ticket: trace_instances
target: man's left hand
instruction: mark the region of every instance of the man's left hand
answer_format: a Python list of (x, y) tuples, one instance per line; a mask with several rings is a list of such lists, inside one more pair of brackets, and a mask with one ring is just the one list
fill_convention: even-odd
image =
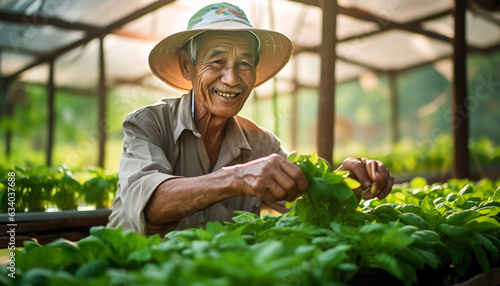
[[(364, 199), (366, 200), (374, 198), (383, 199), (389, 194), (392, 189), (394, 182), (394, 178), (383, 164), (382, 162), (365, 158), (349, 158), (345, 159), (336, 171), (350, 171), (348, 176), (358, 181), (362, 186), (354, 190), (355, 193), (359, 199)], [(370, 189), (372, 191), (366, 191)]]

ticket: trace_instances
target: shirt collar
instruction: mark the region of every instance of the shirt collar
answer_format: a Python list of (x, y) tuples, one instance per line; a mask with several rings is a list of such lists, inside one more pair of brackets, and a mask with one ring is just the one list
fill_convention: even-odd
[(191, 90), (188, 94), (184, 94), (180, 99), (180, 101), (174, 113), (175, 122), (175, 126), (173, 126), (173, 131), (174, 139), (176, 143), (184, 130), (191, 130), (196, 137), (201, 137), (201, 135), (196, 129), (194, 123), (192, 107), (192, 97), (193, 92)]
[(227, 123), (226, 130), (226, 135), (225, 140), (227, 143), (228, 148), (233, 156), (234, 157), (240, 156), (241, 150), (247, 150), (251, 151), (252, 149), (242, 128), (237, 119), (238, 115), (230, 118)]
[[(188, 94), (184, 94), (181, 98), (175, 115), (177, 123), (174, 128), (174, 139), (176, 143), (184, 130), (190, 130), (196, 137), (201, 138), (201, 134), (198, 132), (194, 123), (193, 102), (193, 91), (191, 90)], [(237, 157), (240, 153), (242, 148), (251, 151), (252, 149), (240, 124), (235, 116), (230, 118), (227, 123), (225, 143), (230, 151), (233, 157)]]

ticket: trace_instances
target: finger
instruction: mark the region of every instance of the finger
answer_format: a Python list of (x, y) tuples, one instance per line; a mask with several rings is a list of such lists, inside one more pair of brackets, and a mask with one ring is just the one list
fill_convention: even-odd
[(284, 199), (288, 201), (293, 201), (297, 196), (298, 191), (295, 182), (287, 175), (282, 171), (280, 173), (276, 174), (273, 175), (273, 178), (281, 190), (282, 189), (285, 193), (285, 197)]
[(384, 188), (377, 196), (378, 199), (382, 199), (386, 197), (391, 191), (394, 184), (395, 180), (393, 176), (390, 176), (388, 180), (387, 179), (387, 183)]
[(303, 173), (300, 168), (292, 163), (285, 160), (281, 163), (281, 167), (284, 173), (292, 179), (295, 185), (296, 193), (299, 194), (304, 193), (306, 192), (308, 187), (308, 183)]
[(347, 169), (350, 173), (349, 177), (358, 180), (358, 181), (364, 189), (369, 189), (372, 185), (372, 181), (368, 173), (368, 171), (365, 165), (364, 159), (357, 158), (349, 161), (348, 164)]
[(285, 191), (287, 193), (286, 198), (287, 201), (292, 201), (297, 197), (298, 191), (297, 181), (293, 178), (299, 176), (301, 172), (299, 168), (297, 167), (299, 173), (292, 167), (296, 167), (291, 163), (283, 159), (279, 162), (279, 166), (274, 174), (273, 172), (273, 178)]
[[(378, 168), (377, 161), (371, 160), (364, 158), (362, 160), (363, 164), (364, 162), (366, 172), (368, 175), (370, 182), (371, 193), (375, 195), (377, 195), (380, 189), (380, 182), (378, 186), (374, 183), (380, 181), (380, 177), (378, 173)], [(385, 181), (384, 184), (383, 186), (385, 186)]]
[(375, 161), (373, 160), (370, 162), (371, 166), (370, 176), (373, 182), (373, 187), (375, 195), (378, 196), (381, 192), (385, 191), (385, 189), (389, 182), (388, 181), (391, 176), (390, 172), (388, 170), (380, 161)]
[(265, 199), (270, 201), (273, 202), (284, 200), (287, 198), (287, 193), (278, 183), (274, 181), (270, 181), (267, 186), (266, 189)]
[(372, 193), (369, 189), (364, 189), (363, 198), (364, 200), (368, 200), (372, 199), (376, 197), (376, 195), (373, 191)]

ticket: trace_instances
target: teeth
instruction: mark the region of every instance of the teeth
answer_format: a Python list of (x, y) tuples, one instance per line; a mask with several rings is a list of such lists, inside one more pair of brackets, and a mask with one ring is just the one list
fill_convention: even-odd
[(217, 94), (227, 98), (232, 98), (236, 96), (238, 94), (236, 93), (228, 93), (216, 91)]

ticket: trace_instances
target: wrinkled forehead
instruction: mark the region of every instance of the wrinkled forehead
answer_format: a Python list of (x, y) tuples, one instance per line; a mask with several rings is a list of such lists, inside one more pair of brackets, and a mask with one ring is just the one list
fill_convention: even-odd
[(242, 47), (248, 48), (258, 52), (260, 48), (260, 42), (258, 37), (253, 33), (249, 31), (206, 31), (196, 36), (199, 40), (202, 46), (207, 45), (205, 44), (212, 45), (217, 44), (221, 41), (225, 41), (240, 45)]

